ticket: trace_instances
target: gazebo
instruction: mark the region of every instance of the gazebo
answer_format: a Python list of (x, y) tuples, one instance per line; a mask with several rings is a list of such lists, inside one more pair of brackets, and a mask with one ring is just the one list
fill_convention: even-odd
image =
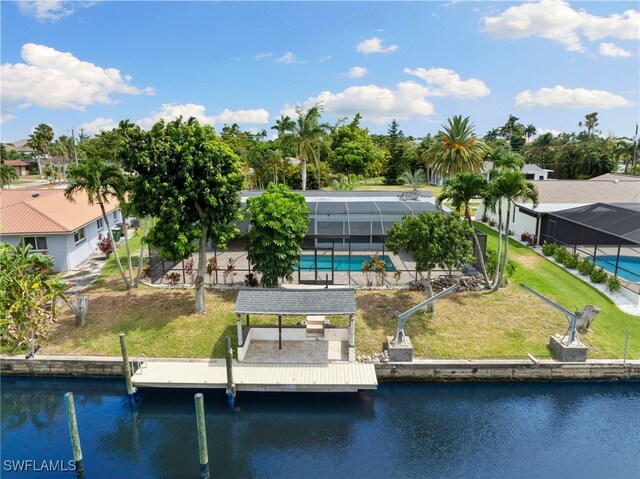
[[(334, 360), (355, 361), (355, 319), (356, 307), (355, 290), (346, 288), (306, 289), (272, 288), (247, 288), (239, 291), (234, 311), (237, 319), (238, 343), (238, 361), (244, 361), (252, 343), (271, 346), (271, 355), (262, 356), (261, 362), (328, 362), (332, 359), (331, 350), (338, 352), (332, 356)], [(251, 315), (269, 315), (278, 316), (278, 325), (251, 325)], [(331, 326), (325, 317), (330, 315), (346, 315), (349, 319), (348, 327)], [(282, 326), (282, 316), (302, 316), (307, 318), (302, 324)], [(297, 350), (295, 354), (285, 357), (282, 351), (288, 346), (294, 346)], [(322, 353), (314, 359), (310, 356), (323, 348), (329, 352), (329, 356)], [(346, 348), (348, 356), (344, 357), (339, 353)], [(246, 323), (243, 328), (242, 315), (246, 315)]]

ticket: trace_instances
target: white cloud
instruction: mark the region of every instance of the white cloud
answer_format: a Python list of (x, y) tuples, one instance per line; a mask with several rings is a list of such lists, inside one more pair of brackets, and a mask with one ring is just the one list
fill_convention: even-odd
[(516, 39), (532, 37), (536, 36), (558, 42), (565, 46), (570, 51), (586, 51), (581, 40), (581, 34), (592, 41), (610, 37), (625, 39), (640, 39), (640, 30), (638, 26), (640, 19), (638, 11), (628, 10), (621, 14), (614, 14), (607, 17), (592, 15), (583, 10), (574, 10), (569, 3), (563, 0), (541, 0), (537, 2), (529, 2), (509, 8), (497, 16), (483, 18), (485, 31), (494, 38), (505, 39)]
[(189, 103), (185, 104), (163, 104), (160, 112), (152, 112), (150, 116), (143, 118), (136, 122), (144, 129), (150, 129), (157, 122), (162, 119), (166, 121), (170, 121), (180, 116), (185, 120), (191, 117), (195, 118), (202, 124), (228, 123), (226, 124), (238, 123), (265, 124), (269, 122), (269, 114), (267, 110), (263, 109), (241, 110), (233, 111), (226, 109), (219, 115), (207, 115), (205, 105)]
[(48, 0), (25, 0), (16, 2), (18, 9), (22, 14), (30, 16), (41, 22), (47, 22), (45, 21), (55, 22), (62, 18), (72, 15), (81, 8), (90, 8), (98, 3), (94, 1), (70, 1)]
[(603, 56), (616, 57), (630, 57), (632, 53), (620, 47), (619, 47), (612, 43), (601, 43), (599, 46), (599, 54)]
[(604, 109), (630, 106), (633, 103), (621, 96), (607, 91), (599, 90), (590, 90), (582, 88), (571, 89), (558, 85), (552, 88), (542, 88), (536, 91), (527, 90), (520, 93), (516, 96), (515, 103), (517, 107), (526, 108), (531, 108), (536, 106), (540, 106), (556, 108), (599, 108)]
[(2, 84), (2, 101), (13, 103), (22, 102), (27, 105), (34, 104), (47, 109), (72, 109), (84, 111), (87, 106), (98, 104), (110, 104), (114, 102), (110, 96), (116, 93), (134, 95), (144, 94), (153, 95), (155, 90), (148, 87), (143, 89), (137, 88), (130, 83), (132, 79), (129, 75), (122, 76), (119, 70), (112, 68), (103, 68), (91, 63), (79, 60), (69, 52), (61, 52), (46, 46), (29, 43), (22, 46), (21, 55), (25, 63), (3, 64), (1, 68)]
[[(428, 116), (434, 113), (433, 105), (426, 100), (428, 92), (427, 88), (415, 82), (410, 81), (398, 83), (394, 89), (384, 88), (373, 84), (361, 86), (354, 86), (337, 93), (326, 91), (322, 92), (317, 96), (308, 98), (303, 104), (303, 108), (308, 108), (318, 103), (322, 103), (325, 112), (341, 116), (351, 116), (357, 113), (361, 113), (364, 119), (379, 123), (387, 122), (393, 119), (405, 120), (413, 116)], [(295, 110), (289, 105), (285, 105), (281, 114), (296, 118)]]
[(15, 115), (11, 113), (7, 112), (1, 112), (0, 115), (0, 124), (7, 122), (15, 118)]
[(355, 66), (357, 67), (352, 67), (346, 74), (348, 77), (353, 78), (360, 78), (364, 76), (368, 71), (367, 68), (363, 67)]
[(367, 39), (358, 44), (357, 51), (365, 54), (376, 53), (391, 53), (398, 49), (398, 45), (391, 45), (385, 48), (382, 44), (382, 40), (377, 37), (372, 37), (374, 38)]
[(259, 53), (254, 56), (254, 59), (259, 61), (260, 60), (273, 57), (273, 53)]
[(554, 136), (559, 136), (562, 132), (558, 130), (554, 129), (537, 129), (537, 135), (540, 136), (541, 136), (548, 133), (552, 134)]
[(405, 68), (404, 72), (422, 79), (429, 87), (428, 92), (428, 96), (464, 98), (468, 99), (482, 97), (489, 95), (490, 91), (484, 82), (478, 79), (472, 78), (466, 80), (462, 80), (459, 74), (452, 70), (443, 68), (429, 68), (431, 69), (419, 68), (413, 69)]
[(277, 64), (278, 63), (289, 64), (298, 63), (298, 61), (296, 57), (292, 52), (288, 51), (283, 56), (276, 59)]
[(100, 133), (102, 131), (109, 131), (114, 129), (118, 127), (118, 122), (110, 118), (99, 117), (92, 121), (83, 123), (79, 126), (87, 133), (93, 135)]

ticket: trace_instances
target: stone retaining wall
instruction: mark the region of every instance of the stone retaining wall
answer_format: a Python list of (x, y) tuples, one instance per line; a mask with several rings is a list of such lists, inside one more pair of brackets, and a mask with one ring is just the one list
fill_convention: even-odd
[(581, 381), (585, 380), (640, 379), (640, 361), (636, 360), (624, 362), (620, 360), (590, 360), (584, 363), (563, 363), (551, 360), (541, 360), (537, 365), (528, 360), (417, 360), (410, 363), (383, 363), (375, 364), (376, 372), (379, 382), (417, 382), (496, 381)]
[(122, 358), (116, 357), (62, 356), (54, 356), (36, 355), (35, 359), (26, 359), (22, 356), (0, 356), (0, 373), (4, 375), (67, 376), (124, 376)]

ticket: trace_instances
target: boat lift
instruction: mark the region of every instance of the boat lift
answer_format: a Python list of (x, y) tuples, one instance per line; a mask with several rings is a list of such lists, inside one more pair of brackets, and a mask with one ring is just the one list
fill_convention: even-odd
[(397, 321), (396, 333), (390, 345), (403, 345), (408, 343), (404, 330), (404, 325), (407, 319), (412, 315), (428, 306), (437, 300), (458, 290), (458, 285), (456, 284), (444, 290), (410, 309), (402, 313), (396, 312), (393, 314)]

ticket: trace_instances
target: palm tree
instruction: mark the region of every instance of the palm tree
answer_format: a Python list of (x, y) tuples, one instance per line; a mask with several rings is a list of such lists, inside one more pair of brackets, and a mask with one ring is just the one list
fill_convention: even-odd
[(305, 111), (300, 106), (296, 107), (296, 112), (298, 116), (293, 132), (298, 144), (298, 159), (301, 163), (302, 181), (302, 189), (306, 190), (306, 165), (309, 159), (315, 160), (316, 170), (318, 173), (318, 186), (321, 187), (320, 164), (319, 151), (323, 136), (329, 130), (329, 125), (325, 123), (320, 123), (322, 111), (322, 106), (317, 104)]
[(485, 195), (488, 185), (487, 180), (479, 173), (461, 173), (449, 179), (445, 183), (442, 192), (437, 198), (437, 206), (446, 200), (450, 200), (454, 209), (458, 210), (463, 208), (464, 212), (464, 216), (470, 226), (481, 269), (485, 283), (485, 288), (490, 290), (491, 286), (487, 273), (483, 255), (472, 219), (469, 205), (471, 200), (475, 197)]
[(287, 135), (287, 134), (292, 132), (295, 128), (296, 124), (289, 116), (281, 115), (280, 119), (277, 119), (275, 125), (271, 127), (272, 130), (276, 130), (278, 134), (278, 138), (280, 139)]
[(4, 164), (4, 160), (0, 160), (0, 189), (4, 189), (6, 185), (10, 190), (10, 184), (18, 179), (18, 176), (15, 170), (12, 166), (6, 165)]
[[(106, 213), (105, 204), (111, 198), (122, 198), (124, 194), (124, 175), (118, 166), (104, 161), (98, 157), (92, 156), (78, 163), (70, 165), (68, 173), (68, 185), (65, 191), (65, 196), (68, 201), (75, 202), (74, 194), (83, 190), (86, 194), (90, 205), (96, 203), (100, 206), (104, 223), (112, 243), (116, 245)], [(119, 271), (127, 289), (132, 287), (125, 274), (117, 250), (115, 256)]]
[(426, 175), (423, 169), (417, 169), (415, 172), (405, 171), (397, 180), (404, 184), (407, 184), (413, 187), (413, 191), (417, 191), (418, 187), (425, 183), (426, 179)]
[(448, 120), (448, 125), (442, 125), (443, 130), (439, 131), (434, 144), (429, 150), (429, 156), (434, 169), (434, 173), (442, 177), (449, 176), (464, 172), (480, 172), (483, 168), (485, 155), (491, 152), (491, 148), (476, 138), (474, 131), (474, 125), (469, 123), (469, 117), (462, 118), (462, 116), (457, 115)]
[(27, 145), (35, 151), (38, 163), (39, 173), (41, 176), (43, 172), (41, 159), (44, 157), (48, 157), (50, 152), (50, 147), (54, 137), (54, 132), (51, 126), (43, 123), (37, 125), (33, 132), (28, 138)]
[(528, 139), (536, 135), (537, 134), (537, 130), (535, 126), (533, 124), (529, 124), (524, 128), (523, 132), (524, 136)]
[(502, 259), (502, 263), (498, 273), (496, 281), (494, 285), (494, 291), (500, 287), (506, 266), (508, 254), (509, 240), (508, 242), (509, 233), (511, 206), (517, 201), (531, 201), (535, 208), (538, 204), (538, 193), (536, 188), (533, 183), (526, 181), (524, 174), (518, 171), (503, 170), (495, 180), (495, 187), (494, 194), (506, 202), (507, 207), (506, 216), (506, 221), (504, 230), (505, 238), (505, 253)]

